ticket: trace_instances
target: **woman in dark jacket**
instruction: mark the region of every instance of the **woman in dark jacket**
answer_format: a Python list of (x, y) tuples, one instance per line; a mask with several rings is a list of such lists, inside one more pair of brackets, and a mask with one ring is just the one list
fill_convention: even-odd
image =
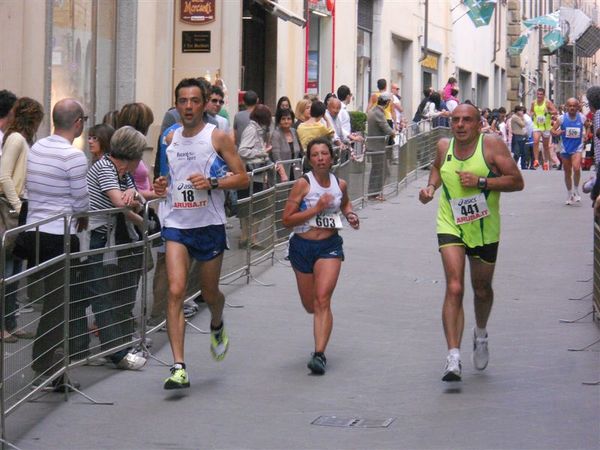
[[(272, 147), (271, 156), (274, 162), (285, 161), (302, 157), (302, 151), (296, 130), (292, 127), (293, 121), (293, 113), (288, 109), (277, 109), (275, 120), (277, 125), (272, 135), (271, 143)], [(290, 165), (286, 166), (279, 164), (277, 166), (278, 181), (285, 182), (295, 180), (301, 170), (300, 166)]]

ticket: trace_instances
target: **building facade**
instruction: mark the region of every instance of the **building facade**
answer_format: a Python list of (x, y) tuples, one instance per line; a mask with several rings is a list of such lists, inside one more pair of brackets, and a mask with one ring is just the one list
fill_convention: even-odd
[[(69, 96), (79, 99), (89, 113), (92, 123), (98, 123), (106, 113), (133, 101), (145, 102), (155, 113), (156, 119), (150, 131), (149, 142), (156, 142), (162, 115), (173, 103), (173, 88), (182, 77), (203, 76), (210, 80), (221, 79), (227, 88), (229, 114), (237, 112), (240, 93), (249, 89), (255, 90), (263, 102), (273, 109), (279, 96), (288, 95), (294, 105), (306, 93), (323, 97), (342, 84), (349, 85), (355, 97), (351, 109), (364, 109), (379, 77), (398, 84), (407, 117), (412, 117), (426, 87), (442, 89), (449, 77), (458, 79), (460, 100), (470, 100), (482, 107), (509, 107), (531, 101), (534, 87), (543, 86), (552, 90), (558, 77), (556, 55), (541, 53), (539, 43), (544, 29), (533, 30), (529, 43), (520, 56), (507, 57), (507, 49), (522, 31), (522, 20), (549, 13), (558, 6), (556, 0), (498, 0), (487, 25), (476, 27), (464, 2), (444, 0), (26, 0), (0, 0), (0, 39), (4, 44), (0, 49), (0, 87), (38, 99), (49, 110), (58, 99)], [(578, 73), (585, 82), (597, 82), (598, 74), (594, 57), (585, 61)], [(596, 20), (595, 1), (580, 2)], [(51, 131), (47, 118), (40, 135)]]

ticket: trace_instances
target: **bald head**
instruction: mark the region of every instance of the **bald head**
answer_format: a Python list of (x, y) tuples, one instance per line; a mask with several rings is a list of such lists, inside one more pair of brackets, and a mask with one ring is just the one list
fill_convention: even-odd
[(80, 103), (76, 100), (71, 98), (63, 99), (57, 102), (54, 107), (52, 113), (52, 119), (56, 130), (70, 130), (76, 123), (80, 119), (84, 119), (84, 110)]
[(332, 97), (333, 98), (330, 98), (327, 104), (327, 109), (332, 117), (334, 118), (338, 115), (342, 105), (340, 100), (336, 98)]
[(473, 115), (473, 116), (476, 121), (480, 121), (481, 119), (481, 114), (478, 108), (474, 105), (470, 103), (462, 103), (457, 106), (453, 111), (452, 115), (454, 115), (455, 110), (457, 114), (469, 114)]
[(579, 101), (575, 98), (569, 98), (566, 102), (566, 107), (567, 111), (571, 117), (577, 116), (576, 115), (579, 110)]

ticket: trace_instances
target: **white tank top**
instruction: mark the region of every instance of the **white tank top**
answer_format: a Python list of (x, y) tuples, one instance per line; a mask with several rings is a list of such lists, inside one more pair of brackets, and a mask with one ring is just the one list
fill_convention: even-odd
[(206, 177), (224, 177), (228, 169), (225, 162), (217, 153), (212, 145), (212, 133), (216, 126), (206, 123), (203, 129), (196, 135), (192, 137), (186, 137), (182, 135), (183, 128), (179, 128), (175, 132), (171, 143), (166, 150), (169, 173), (168, 190), (166, 204), (166, 214), (164, 220), (164, 226), (180, 229), (187, 229), (226, 224), (226, 217), (224, 207), (225, 195), (223, 190), (196, 190), (187, 179), (191, 174), (198, 173), (202, 174)]
[(339, 215), (342, 197), (342, 193), (336, 176), (332, 173), (329, 174), (330, 185), (326, 188), (320, 185), (311, 171), (305, 174), (308, 179), (310, 187), (309, 191), (300, 203), (299, 210), (303, 211), (315, 206), (322, 195), (326, 193), (332, 195), (334, 199), (330, 207), (322, 211), (317, 217), (316, 222), (313, 222), (315, 218), (308, 221), (301, 225), (294, 227), (294, 233), (303, 233), (309, 231), (311, 227), (324, 228), (341, 228), (341, 226), (334, 226), (332, 218)]

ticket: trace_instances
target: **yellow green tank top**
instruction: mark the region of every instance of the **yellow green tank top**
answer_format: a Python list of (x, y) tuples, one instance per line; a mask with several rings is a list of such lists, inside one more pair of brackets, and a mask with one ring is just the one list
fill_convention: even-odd
[(456, 157), (454, 153), (454, 139), (451, 140), (440, 170), (442, 182), (439, 201), (437, 220), (437, 234), (449, 234), (459, 237), (470, 249), (499, 241), (500, 227), (499, 202), (500, 192), (473, 188), (462, 187), (457, 171), (464, 171), (472, 173), (479, 177), (491, 178), (496, 176), (491, 170), (484, 158), (483, 147), (484, 134), (481, 134), (475, 150), (469, 158), (462, 160)]
[(547, 109), (547, 102), (545, 101), (540, 106), (535, 100), (533, 110), (534, 111), (533, 124), (535, 130), (548, 131), (552, 128), (551, 123), (551, 116)]

